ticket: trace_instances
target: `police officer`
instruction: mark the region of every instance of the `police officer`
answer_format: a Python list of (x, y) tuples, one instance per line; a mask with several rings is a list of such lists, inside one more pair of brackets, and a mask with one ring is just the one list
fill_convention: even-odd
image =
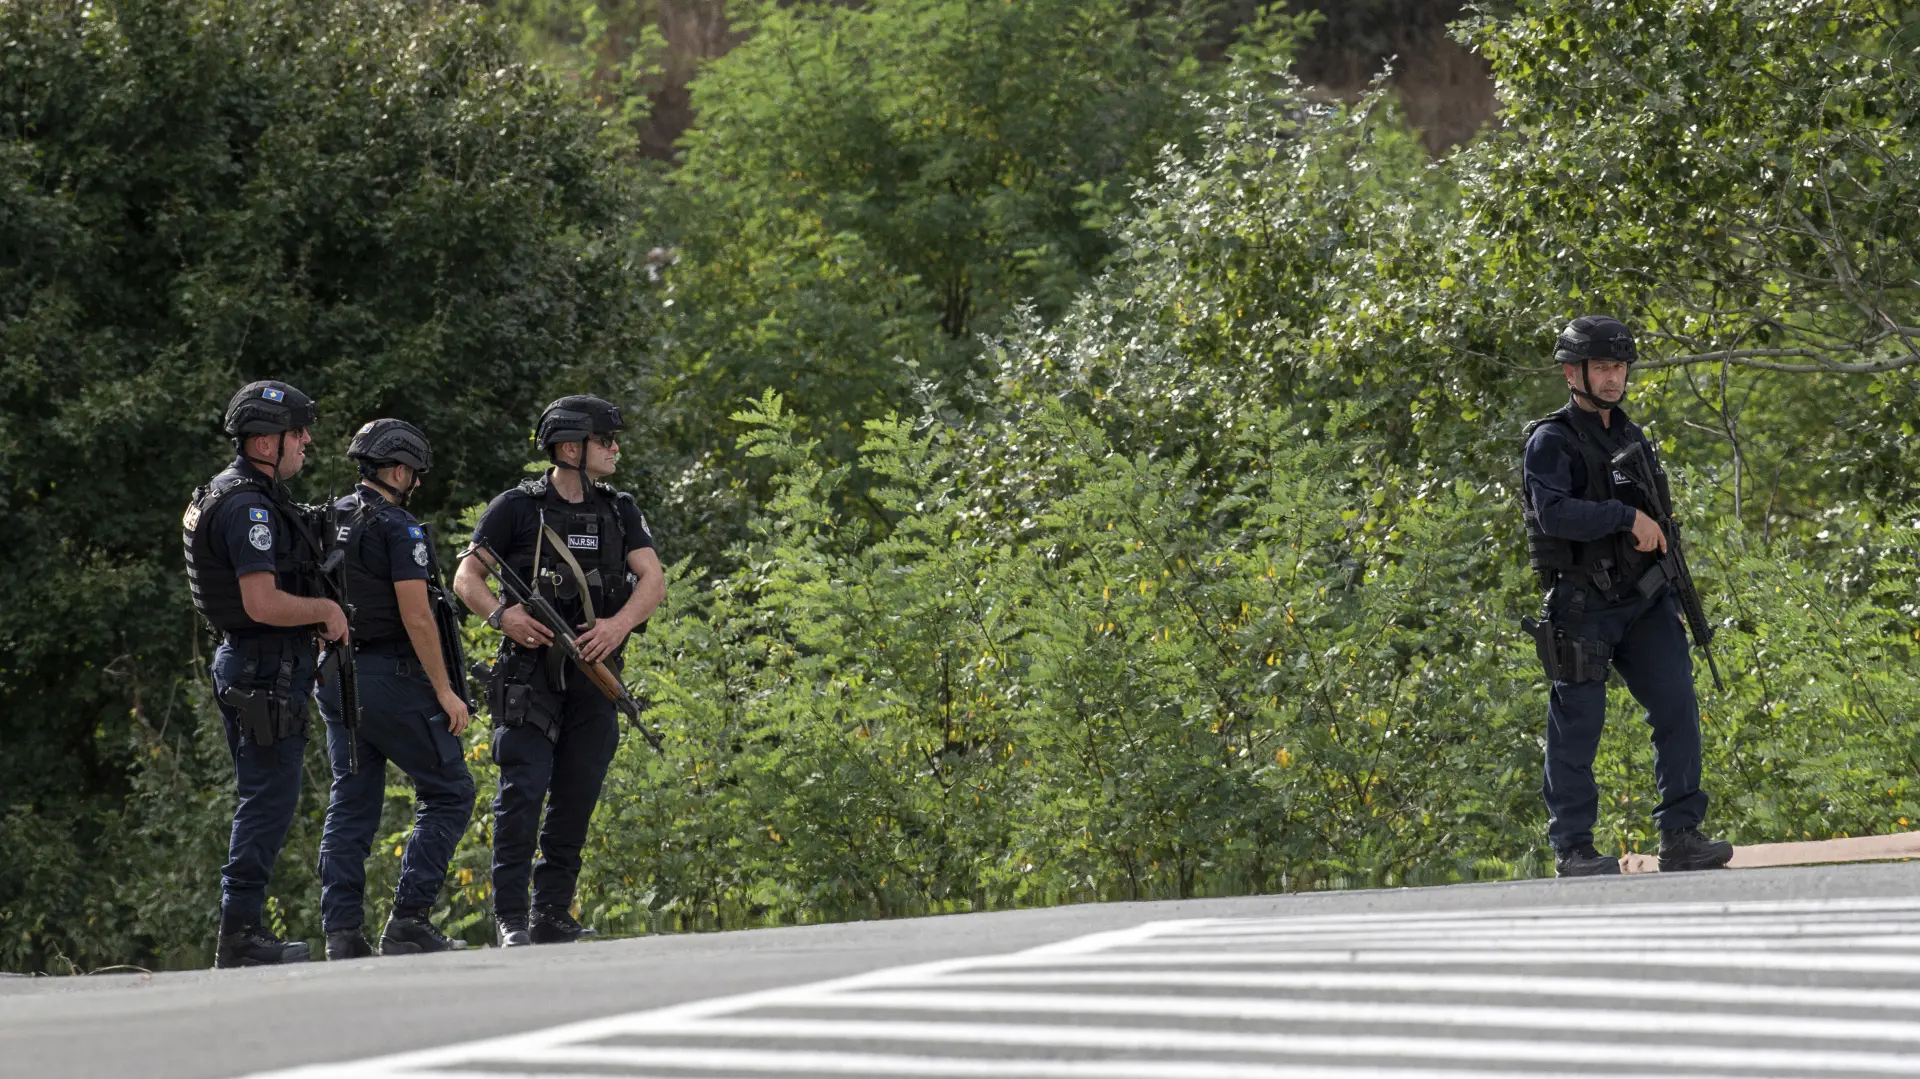
[(457, 625), (449, 597), (442, 591), (432, 536), (404, 507), (433, 461), (429, 441), (417, 427), (397, 419), (377, 419), (359, 429), (348, 448), (362, 482), (332, 509), (330, 541), (341, 551), (360, 710), (356, 732), (350, 735), (343, 722), (340, 667), (325, 662), (318, 699), (327, 728), (333, 779), (319, 859), (327, 959), (352, 959), (373, 954), (362, 932), (365, 865), (379, 823), (389, 760), (412, 779), (418, 804), (390, 914), (380, 938), (381, 955), (447, 951), (467, 946), (442, 934), (428, 918), (458, 842), (471, 817), (475, 792), (459, 736), (470, 722), (462, 666), (449, 658)]
[[(468, 609), (489, 612), (486, 621), (504, 634), (487, 689), (494, 722), (493, 752), (499, 769), (491, 879), (501, 946), (574, 941), (594, 934), (570, 915), (586, 832), (619, 736), (614, 705), (554, 647), (549, 629), (519, 606), (507, 606), (491, 591), (481, 553), (463, 559), (454, 583)], [(475, 544), (485, 543), (578, 628), (580, 649), (588, 661), (603, 661), (618, 672), (627, 635), (644, 623), (664, 596), (664, 577), (645, 522), (632, 497), (599, 481), (616, 471), (623, 422), (618, 408), (595, 396), (565, 396), (543, 411), (536, 434), (553, 467), (492, 500), (475, 528)]]
[(330, 641), (344, 639), (349, 626), (340, 606), (322, 596), (317, 573), (321, 542), (283, 483), (301, 470), (316, 414), (314, 402), (294, 387), (279, 381), (257, 381), (242, 388), (229, 402), (223, 426), (236, 445), (236, 460), (195, 493), (183, 517), (183, 537), (190, 588), (196, 609), (222, 637), (211, 662), (212, 680), (236, 774), (239, 799), (232, 826), (228, 861), (222, 871), (222, 898), (216, 966), (222, 968), (306, 961), (307, 944), (280, 940), (261, 922), (267, 887), (297, 806), (306, 735), (307, 702), (315, 672), (315, 631)]
[(1614, 455), (1638, 442), (1655, 464), (1657, 483), (1666, 484), (1653, 447), (1621, 408), (1636, 347), (1629, 328), (1612, 317), (1593, 315), (1576, 318), (1559, 336), (1555, 352), (1571, 394), (1567, 406), (1529, 425), (1523, 464), (1523, 495), (1531, 561), (1547, 590), (1542, 623), (1550, 627), (1539, 647), (1558, 669), (1550, 694), (1543, 794), (1549, 810), (1549, 834), (1559, 876), (1619, 874), (1618, 861), (1595, 851), (1593, 831), (1599, 802), (1592, 769), (1602, 732), (1609, 670), (1617, 671), (1646, 713), (1655, 753), (1655, 780), (1662, 799), (1653, 814), (1661, 835), (1659, 868), (1666, 872), (1724, 867), (1733, 847), (1700, 833), (1709, 798), (1701, 788), (1701, 734), (1692, 665), (1676, 597), (1657, 564), (1666, 549), (1667, 537), (1649, 513), (1650, 499), (1611, 463)]

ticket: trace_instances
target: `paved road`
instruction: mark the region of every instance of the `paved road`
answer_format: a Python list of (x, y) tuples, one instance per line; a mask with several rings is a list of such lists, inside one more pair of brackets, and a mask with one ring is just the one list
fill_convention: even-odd
[(0, 981), (0, 1075), (222, 1077), (276, 1072), (301, 1078), (539, 1076), (966, 1076), (1140, 1079), (1266, 1077), (1452, 1079), (1496, 1075), (1880, 1076), (1920, 1074), (1920, 865), (1861, 865), (1069, 908), (695, 936), (248, 971)]

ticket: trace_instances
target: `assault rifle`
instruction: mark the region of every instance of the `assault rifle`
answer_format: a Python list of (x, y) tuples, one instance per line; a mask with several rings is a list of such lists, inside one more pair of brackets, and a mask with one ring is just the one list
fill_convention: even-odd
[(1715, 630), (1708, 621), (1684, 554), (1680, 526), (1668, 504), (1667, 489), (1658, 476), (1643, 443), (1636, 441), (1612, 457), (1612, 464), (1642, 490), (1667, 540), (1667, 552), (1658, 564), (1673, 587), (1692, 638), (1705, 656), (1717, 691), (1725, 691), (1710, 646)]
[(483, 563), (499, 582), (507, 600), (520, 605), (553, 633), (554, 643), (630, 721), (652, 748), (664, 755), (663, 743), (659, 734), (648, 728), (640, 718), (640, 708), (619, 677), (602, 662), (586, 660), (580, 651), (573, 628), (541, 593), (530, 587), (484, 542), (476, 540), (466, 553), (480, 552), (487, 556)]
[[(361, 716), (354, 649), (349, 636), (329, 643), (320, 663), (323, 673), (329, 662), (333, 663), (338, 680), (342, 727), (347, 739), (349, 774), (357, 774), (358, 741), (357, 734)], [(325, 515), (329, 548), (318, 569), (324, 590), (341, 608), (350, 625), (354, 614), (348, 591), (345, 558), (350, 543), (358, 534), (359, 516), (346, 528), (339, 527), (337, 504), (330, 500)]]

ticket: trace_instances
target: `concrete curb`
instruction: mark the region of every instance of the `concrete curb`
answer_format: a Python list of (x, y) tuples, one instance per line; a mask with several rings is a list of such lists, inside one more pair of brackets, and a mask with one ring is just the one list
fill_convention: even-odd
[[(1920, 831), (1879, 836), (1869, 836), (1813, 841), (1737, 846), (1728, 867), (1734, 869), (1920, 858)], [(1629, 853), (1619, 859), (1624, 874), (1658, 873), (1658, 857), (1653, 854)]]

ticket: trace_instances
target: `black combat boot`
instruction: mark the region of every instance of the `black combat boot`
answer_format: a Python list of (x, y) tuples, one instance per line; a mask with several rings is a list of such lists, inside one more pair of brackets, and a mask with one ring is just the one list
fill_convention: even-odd
[(223, 932), (219, 939), (216, 951), (216, 969), (221, 969), (303, 962), (309, 960), (309, 948), (305, 942), (284, 942), (258, 923)]
[(598, 936), (596, 930), (582, 926), (567, 910), (548, 907), (535, 907), (531, 924), (531, 941), (536, 944), (567, 943)]
[(382, 956), (440, 952), (468, 948), (467, 942), (447, 937), (430, 922), (425, 914), (402, 914), (396, 911), (390, 917), (383, 930), (380, 946)]
[(1733, 856), (1733, 845), (1727, 841), (1711, 839), (1702, 834), (1697, 827), (1662, 831), (1659, 859), (1660, 872), (1675, 872), (1723, 868)]
[(366, 940), (360, 926), (350, 928), (332, 931), (326, 933), (325, 952), (328, 961), (337, 961), (371, 957), (376, 953)]
[(1565, 850), (1556, 852), (1556, 876), (1563, 877), (1606, 876), (1622, 874), (1619, 859), (1598, 853), (1591, 842), (1573, 846)]
[(533, 941), (530, 935), (527, 918), (523, 914), (499, 917), (496, 922), (500, 947), (507, 948), (531, 945)]

